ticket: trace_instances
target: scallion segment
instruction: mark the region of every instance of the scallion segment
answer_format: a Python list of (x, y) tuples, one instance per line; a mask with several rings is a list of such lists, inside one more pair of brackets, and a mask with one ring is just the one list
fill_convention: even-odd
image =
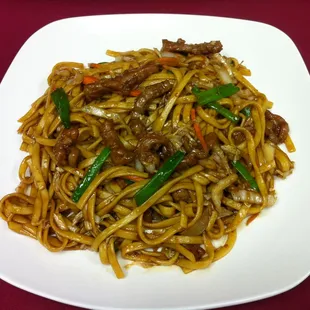
[(72, 197), (72, 201), (76, 203), (78, 202), (80, 198), (89, 186), (99, 172), (102, 166), (106, 160), (109, 156), (111, 151), (110, 148), (107, 147), (103, 149), (87, 172), (78, 186), (73, 193)]
[(135, 200), (138, 206), (142, 205), (142, 204), (150, 198), (154, 193), (158, 191), (165, 181), (167, 181), (170, 176), (181, 162), (185, 156), (185, 152), (177, 151), (174, 155), (169, 158), (152, 178), (148, 183), (137, 192), (135, 196)]
[(246, 118), (249, 118), (251, 115), (251, 107), (249, 106), (247, 106), (240, 111), (240, 112), (246, 116)]
[(237, 93), (240, 89), (236, 86), (231, 83), (227, 84), (210, 89), (209, 90), (201, 91), (196, 87), (193, 87), (192, 91), (197, 98), (200, 105), (205, 105), (212, 102), (225, 98), (229, 97)]
[(52, 95), (51, 96), (61, 120), (65, 128), (69, 129), (71, 125), (70, 122), (70, 107), (68, 98), (63, 88), (58, 88), (50, 94)]
[(240, 121), (240, 117), (224, 107), (215, 101), (222, 98), (227, 97), (239, 91), (239, 88), (232, 84), (228, 84), (205, 91), (200, 91), (200, 89), (195, 86), (192, 90), (193, 93), (196, 97), (199, 105), (204, 105), (208, 108), (214, 109), (216, 112), (229, 120), (234, 123), (238, 123)]
[(249, 183), (250, 187), (258, 192), (259, 192), (259, 188), (257, 183), (255, 179), (252, 176), (245, 166), (239, 161), (233, 161), (232, 164), (233, 166), (244, 179), (246, 181)]

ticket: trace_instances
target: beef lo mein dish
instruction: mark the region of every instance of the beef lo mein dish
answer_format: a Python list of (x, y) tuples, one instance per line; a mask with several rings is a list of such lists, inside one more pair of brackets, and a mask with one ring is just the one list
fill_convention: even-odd
[[(21, 150), (28, 153), (19, 166), (19, 184), (15, 192), (4, 196), (0, 203), (0, 216), (13, 231), (37, 240), (50, 251), (87, 250), (97, 251), (102, 264), (111, 265), (118, 278), (124, 278), (124, 271), (119, 264), (118, 256), (144, 267), (177, 265), (186, 273), (206, 268), (229, 253), (236, 242), (237, 229), (242, 222), (250, 223), (266, 208), (276, 204), (275, 177), (284, 178), (293, 172), (294, 164), (280, 145), (285, 145), (287, 152), (294, 152), (295, 148), (289, 134), (289, 125), (282, 117), (271, 111), (272, 103), (247, 80), (251, 73), (243, 63), (232, 57), (223, 56), (221, 41), (190, 45), (180, 38), (175, 42), (164, 39), (160, 50), (143, 48), (136, 51), (120, 52), (108, 50), (107, 55), (115, 59), (110, 62), (84, 64), (73, 62), (57, 62), (48, 78), (48, 87), (45, 93), (33, 103), (29, 111), (21, 118), (18, 132), (22, 137)], [(215, 241), (221, 239), (224, 243), (217, 247)]]

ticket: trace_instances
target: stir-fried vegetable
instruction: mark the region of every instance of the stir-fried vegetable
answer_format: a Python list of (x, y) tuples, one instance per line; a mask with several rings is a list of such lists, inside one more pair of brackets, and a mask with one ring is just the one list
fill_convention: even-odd
[(196, 122), (196, 113), (195, 109), (192, 109), (191, 112), (191, 118), (194, 123), (193, 125), (196, 133), (197, 137), (199, 140), (203, 148), (206, 152), (208, 152), (208, 148), (205, 140), (201, 131), (200, 125)]
[(208, 107), (213, 109), (217, 111), (217, 113), (218, 113), (223, 116), (229, 120), (234, 123), (238, 123), (240, 121), (240, 117), (237, 115), (233, 113), (229, 110), (225, 108), (221, 105), (219, 103), (213, 102), (208, 104)]
[(72, 198), (72, 200), (76, 203), (78, 202), (80, 198), (86, 190), (96, 176), (99, 172), (103, 164), (109, 156), (111, 151), (110, 148), (106, 147), (101, 152), (87, 172), (78, 186), (73, 193)]
[(81, 111), (86, 113), (107, 119), (111, 119), (116, 122), (121, 120), (120, 116), (116, 113), (108, 112), (104, 109), (98, 107), (94, 105), (88, 104), (90, 105), (86, 105), (81, 108)]
[(139, 96), (142, 92), (139, 90), (133, 90), (130, 92), (130, 96), (135, 97)]
[(296, 151), (295, 145), (294, 144), (290, 136), (291, 135), (288, 135), (285, 141), (285, 144), (288, 151), (289, 152), (291, 153)]
[(178, 58), (174, 57), (162, 57), (157, 59), (157, 62), (162, 65), (165, 65), (173, 67), (173, 66), (177, 66), (179, 65), (179, 61)]
[(97, 68), (95, 69), (101, 68), (100, 63), (99, 64), (95, 63), (90, 63), (89, 66), (91, 68)]
[(152, 178), (143, 188), (139, 190), (135, 196), (135, 199), (138, 206), (142, 205), (147, 200), (162, 186), (165, 181), (167, 181), (170, 176), (183, 159), (185, 155), (186, 154), (180, 151), (177, 151), (173, 156), (169, 158)]
[(57, 88), (56, 90), (51, 93), (51, 96), (61, 120), (65, 128), (69, 129), (71, 125), (70, 122), (70, 107), (68, 98), (63, 88)]
[(91, 76), (84, 76), (83, 80), (83, 84), (86, 85), (94, 83), (98, 81), (99, 79), (95, 77)]
[(127, 185), (130, 185), (136, 182), (133, 181), (128, 179), (124, 179), (124, 180)]
[(257, 191), (259, 191), (259, 188), (256, 181), (252, 176), (245, 166), (239, 161), (233, 161), (232, 164), (233, 166), (245, 180), (249, 183), (251, 188)]
[(197, 222), (191, 227), (182, 232), (182, 235), (191, 236), (198, 236), (205, 231), (206, 228), (209, 222), (209, 209), (207, 208), (205, 208), (201, 216)]
[(127, 175), (129, 176), (125, 176), (123, 177), (124, 179), (136, 182), (141, 181), (146, 179), (138, 176), (131, 175)]
[(246, 116), (246, 118), (249, 118), (251, 115), (251, 108), (252, 107), (248, 106), (244, 108), (240, 111), (240, 112)]
[[(201, 105), (205, 105), (209, 108), (211, 108), (215, 110), (215, 111), (229, 120), (234, 123), (238, 123), (240, 121), (240, 117), (229, 110), (222, 106), (218, 103), (213, 101), (227, 97), (235, 93), (240, 89), (232, 84), (228, 84), (205, 91), (200, 91), (198, 87), (193, 87), (192, 91), (195, 96), (196, 96), (198, 104)], [(230, 86), (231, 87), (226, 87), (226, 86)]]
[(237, 93), (240, 89), (234, 85), (230, 83), (231, 84), (228, 84), (213, 88), (205, 91), (201, 91), (196, 87), (194, 87), (192, 91), (196, 96), (198, 99), (198, 103), (201, 105), (205, 105), (212, 102), (228, 97), (229, 97)]
[(252, 215), (247, 219), (246, 224), (247, 226), (256, 219), (259, 215), (259, 213), (257, 213)]

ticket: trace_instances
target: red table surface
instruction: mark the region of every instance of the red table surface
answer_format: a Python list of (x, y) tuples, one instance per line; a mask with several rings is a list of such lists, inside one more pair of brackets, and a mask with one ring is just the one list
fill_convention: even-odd
[[(310, 8), (310, 0), (302, 0), (289, 1), (281, 0), (224, 0), (168, 1), (164, 0), (148, 1), (139, 0), (125, 1), (121, 0), (115, 1), (104, 1), (96, 0), (90, 1), (78, 0), (0, 0), (0, 31), (1, 45), (0, 80), (1, 80), (18, 50), (31, 34), (46, 24), (59, 19), (76, 16), (121, 13), (182, 13), (230, 17), (261, 21), (277, 27), (289, 35), (297, 45), (309, 69), (310, 66), (310, 20), (309, 16)], [(263, 310), (294, 309), (299, 310), (310, 309), (310, 277), (301, 284), (287, 292), (271, 298), (247, 304), (230, 307), (229, 310)], [(52, 310), (61, 309), (72, 310), (78, 308), (61, 304), (26, 292), (12, 286), (0, 280), (0, 309), (41, 309)], [(180, 28), (180, 37), (183, 32)]]

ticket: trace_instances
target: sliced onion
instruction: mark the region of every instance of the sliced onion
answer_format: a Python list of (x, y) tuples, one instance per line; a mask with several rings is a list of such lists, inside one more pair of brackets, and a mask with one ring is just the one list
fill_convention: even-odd
[(269, 143), (265, 143), (263, 146), (263, 150), (264, 156), (266, 160), (267, 163), (272, 162), (274, 159), (275, 152), (275, 148), (270, 144)]
[(239, 160), (241, 156), (241, 152), (236, 146), (230, 145), (224, 145), (220, 147), (228, 156), (230, 158), (235, 161)]
[(216, 163), (217, 163), (226, 170), (227, 173), (230, 173), (231, 170), (228, 163), (227, 158), (224, 153), (222, 149), (217, 145), (216, 144), (213, 148), (213, 158)]
[(155, 164), (148, 164), (144, 165), (146, 170), (147, 170), (148, 173), (154, 174), (156, 170)]
[(96, 224), (99, 224), (101, 220), (100, 216), (96, 215), (95, 214), (94, 219)]
[(182, 141), (182, 137), (181, 137), (177, 135), (172, 135), (168, 137), (172, 143), (176, 150), (178, 150), (182, 147), (183, 143)]
[(137, 158), (135, 161), (135, 167), (137, 171), (144, 172), (144, 169), (142, 164)]
[(67, 82), (68, 85), (76, 85), (81, 84), (83, 80), (83, 76), (82, 73), (76, 70), (73, 71), (75, 71), (75, 75), (70, 78)]
[(77, 213), (73, 219), (72, 224), (74, 226), (80, 222), (83, 218), (83, 212), (81, 211)]
[(267, 204), (268, 208), (269, 207), (273, 206), (276, 202), (277, 198), (275, 195), (268, 195)]
[(164, 52), (161, 53), (161, 57), (164, 57), (167, 58), (165, 57), (170, 58), (177, 58), (177, 55), (173, 53), (164, 51)]
[[(234, 201), (241, 202), (243, 202), (253, 204), (261, 204), (263, 201), (262, 197), (259, 193), (251, 191), (243, 190), (231, 190), (230, 192), (232, 196)], [(269, 194), (267, 198), (267, 206), (270, 207), (274, 205), (276, 203), (277, 197), (274, 195)]]
[(244, 202), (252, 204), (261, 204), (262, 202), (262, 197), (259, 193), (251, 191), (241, 189), (239, 190), (231, 190), (230, 192), (232, 196), (234, 201), (239, 202)]
[(206, 228), (208, 224), (209, 221), (208, 208), (205, 208), (203, 212), (201, 217), (199, 219), (193, 226), (186, 230), (182, 232), (182, 235), (193, 236), (197, 236), (202, 234)]
[(234, 76), (232, 70), (230, 66), (227, 62), (226, 60), (222, 55), (218, 54), (214, 54), (213, 57), (215, 59), (221, 63), (225, 68), (230, 77), (233, 77)]
[(85, 112), (85, 113), (108, 119), (111, 119), (116, 122), (121, 120), (119, 114), (115, 113), (111, 113), (104, 110), (93, 105), (89, 104), (81, 108), (81, 111)]
[(223, 193), (224, 189), (225, 189), (233, 184), (238, 178), (239, 177), (235, 174), (232, 174), (222, 179), (216, 184), (212, 187), (211, 192), (211, 197), (216, 210), (220, 213), (221, 213), (222, 209), (221, 205), (221, 201), (223, 196)]
[(232, 215), (233, 213), (233, 212), (224, 208), (222, 208), (222, 209), (218, 216), (220, 218)]
[(233, 83), (233, 78), (234, 76), (232, 70), (230, 66), (222, 55), (218, 54), (214, 54), (213, 57), (213, 59), (217, 60), (220, 64), (221, 68), (216, 70), (221, 80), (224, 84)]
[(228, 72), (224, 68), (222, 69), (217, 70), (217, 72), (222, 83), (225, 84), (233, 83), (233, 81)]

